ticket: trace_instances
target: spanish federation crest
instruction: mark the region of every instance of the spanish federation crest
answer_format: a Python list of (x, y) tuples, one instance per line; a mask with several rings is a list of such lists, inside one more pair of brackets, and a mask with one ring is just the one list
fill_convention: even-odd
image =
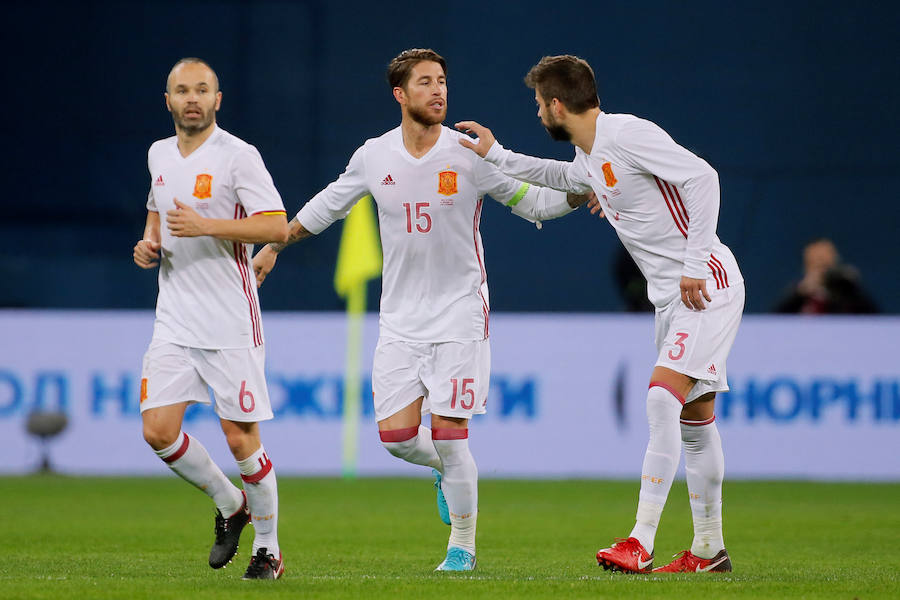
[(212, 175), (208, 174), (199, 174), (196, 178), (193, 196), (199, 199), (206, 199), (211, 197), (211, 189)]
[(439, 173), (438, 189), (438, 193), (447, 196), (455, 194), (458, 192), (457, 179), (457, 173), (453, 171), (447, 170)]
[(604, 176), (606, 185), (611, 188), (616, 186), (617, 180), (613, 172), (612, 167), (610, 162), (603, 163), (601, 168)]

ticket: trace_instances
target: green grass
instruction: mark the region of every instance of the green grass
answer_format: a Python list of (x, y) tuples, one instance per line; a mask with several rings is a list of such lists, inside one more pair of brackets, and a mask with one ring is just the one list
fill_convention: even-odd
[[(652, 598), (705, 600), (719, 598), (884, 598), (900, 596), (900, 484), (837, 484), (785, 482), (726, 482), (725, 539), (736, 571), (730, 574), (635, 576), (607, 573), (595, 565), (595, 550), (630, 531), (636, 502), (637, 482), (573, 481), (481, 481), (478, 532), (478, 568), (473, 575), (436, 574), (431, 571), (443, 558), (448, 530), (437, 518), (431, 486), (428, 479), (364, 479), (356, 481), (280, 478), (280, 539), (286, 563), (286, 576), (278, 582), (246, 582), (239, 580), (249, 558), (252, 529), (246, 529), (235, 564), (216, 572), (205, 564), (212, 537), (212, 502), (175, 476), (144, 479), (33, 476), (0, 478), (2, 541), (0, 556), (0, 598), (45, 598), (79, 600), (83, 598), (224, 599), (237, 598)], [(684, 482), (675, 484), (657, 539), (657, 566), (691, 543), (691, 521)]]

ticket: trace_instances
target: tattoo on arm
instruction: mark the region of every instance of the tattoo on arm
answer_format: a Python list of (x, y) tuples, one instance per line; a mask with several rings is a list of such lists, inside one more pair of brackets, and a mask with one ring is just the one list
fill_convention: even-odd
[(585, 203), (589, 199), (589, 194), (581, 195), (574, 194), (570, 192), (571, 193), (567, 193), (567, 202), (571, 208), (576, 209)]
[(312, 234), (302, 226), (295, 216), (289, 223), (289, 234), (287, 242), (283, 243), (269, 243), (268, 247), (276, 253), (280, 253), (285, 247), (289, 245), (311, 236)]

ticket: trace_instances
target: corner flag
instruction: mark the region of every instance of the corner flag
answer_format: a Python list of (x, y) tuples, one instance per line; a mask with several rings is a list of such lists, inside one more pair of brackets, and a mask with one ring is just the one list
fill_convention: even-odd
[(347, 301), (347, 339), (344, 384), (343, 411), (343, 450), (342, 469), (344, 477), (355, 477), (357, 469), (357, 445), (359, 424), (361, 391), (360, 372), (362, 345), (362, 326), (366, 308), (366, 287), (368, 280), (381, 275), (382, 257), (371, 196), (364, 196), (354, 207), (344, 221), (338, 254), (334, 281), (336, 293)]

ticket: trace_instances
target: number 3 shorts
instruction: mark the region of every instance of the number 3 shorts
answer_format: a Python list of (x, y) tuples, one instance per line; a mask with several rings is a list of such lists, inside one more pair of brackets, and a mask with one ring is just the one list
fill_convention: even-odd
[(256, 422), (273, 418), (264, 372), (265, 354), (264, 346), (245, 348), (217, 350), (191, 348), (159, 340), (153, 340), (143, 358), (140, 404), (141, 412), (148, 409), (185, 402), (210, 404), (210, 388), (215, 398), (214, 412), (222, 419), (240, 422)]
[(422, 414), (432, 413), (440, 416), (466, 418), (485, 413), (490, 378), (490, 351), (489, 340), (458, 342), (424, 343), (379, 339), (375, 352), (372, 379), (376, 421), (380, 421), (398, 412), (423, 396)]
[(662, 366), (696, 379), (697, 383), (685, 399), (687, 403), (706, 393), (728, 391), (726, 361), (736, 336), (744, 306), (745, 290), (743, 282), (730, 287), (710, 292), (712, 302), (706, 302), (707, 309), (701, 311), (689, 310), (678, 297), (667, 306), (656, 311), (656, 345), (659, 353), (656, 366)]

